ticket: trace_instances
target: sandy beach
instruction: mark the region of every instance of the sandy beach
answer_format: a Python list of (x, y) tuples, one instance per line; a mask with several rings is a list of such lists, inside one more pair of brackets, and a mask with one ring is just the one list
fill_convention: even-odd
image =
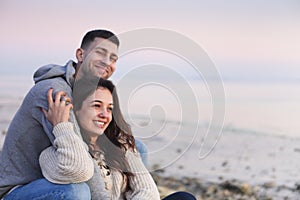
[[(300, 184), (298, 170), (300, 167), (300, 163), (297, 158), (300, 154), (300, 138), (275, 137), (267, 135), (256, 135), (224, 132), (219, 141), (211, 153), (204, 158), (199, 158), (199, 146), (195, 145), (183, 154), (178, 160), (167, 167), (154, 172), (157, 175), (171, 179), (175, 179), (182, 184), (174, 189), (180, 189), (184, 188), (194, 193), (200, 199), (296, 199), (300, 199)], [(157, 158), (152, 161), (156, 164), (151, 168), (158, 168), (161, 158)], [(166, 180), (159, 180), (163, 186)], [(167, 186), (173, 185), (168, 182)]]
[[(152, 174), (159, 188), (162, 197), (166, 195), (179, 190), (192, 192), (199, 199), (268, 199), (272, 200), (289, 199), (295, 200), (300, 198), (300, 184), (298, 172), (300, 168), (300, 162), (296, 159), (300, 154), (300, 138), (277, 137), (266, 135), (244, 134), (233, 132), (226, 132), (226, 129), (222, 134), (220, 139), (212, 152), (205, 157), (201, 157), (199, 153), (199, 145), (195, 141), (185, 153), (177, 149), (168, 149), (170, 155), (175, 154), (179, 155), (177, 160), (162, 168), (161, 165), (166, 158), (163, 154), (153, 157), (150, 148), (148, 168)], [(5, 136), (5, 130), (1, 130), (0, 145), (3, 141)]]

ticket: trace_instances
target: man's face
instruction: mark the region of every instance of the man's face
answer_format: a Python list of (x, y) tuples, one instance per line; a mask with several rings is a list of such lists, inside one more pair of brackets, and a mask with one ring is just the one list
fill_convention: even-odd
[(116, 62), (118, 59), (118, 46), (109, 40), (101, 38), (95, 38), (95, 39), (91, 44), (86, 50), (80, 49), (82, 52), (82, 59), (80, 63), (79, 61), (80, 66), (78, 74), (79, 78), (81, 76), (88, 75), (92, 75), (106, 79), (108, 79), (114, 72), (116, 68)]

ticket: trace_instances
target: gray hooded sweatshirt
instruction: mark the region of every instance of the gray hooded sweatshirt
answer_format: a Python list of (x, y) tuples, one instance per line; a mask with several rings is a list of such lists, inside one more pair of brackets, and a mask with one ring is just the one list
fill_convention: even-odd
[[(47, 93), (50, 88), (54, 88), (54, 94), (59, 91), (65, 91), (67, 96), (71, 97), (74, 80), (75, 67), (76, 63), (70, 60), (65, 66), (53, 65), (47, 65), (40, 68), (35, 72), (34, 77), (35, 84), (28, 93), (24, 99), (20, 107), (16, 113), (8, 129), (4, 144), (0, 156), (0, 198), (2, 198), (9, 190), (18, 185), (23, 185), (43, 177), (39, 163), (39, 156), (41, 152), (52, 144), (54, 140), (54, 136), (52, 133), (53, 127), (50, 122), (46, 119), (40, 108), (48, 109)], [(109, 199), (109, 195), (104, 188), (104, 183), (101, 177), (98, 166), (94, 166), (95, 171), (93, 177), (87, 183), (89, 186), (91, 191), (92, 199)], [(81, 137), (74, 113), (70, 112), (70, 122), (74, 123), (75, 127), (75, 132)]]

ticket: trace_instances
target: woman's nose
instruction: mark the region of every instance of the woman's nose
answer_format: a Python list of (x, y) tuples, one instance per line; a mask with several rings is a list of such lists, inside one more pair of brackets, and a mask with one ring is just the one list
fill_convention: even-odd
[(108, 112), (104, 109), (100, 111), (98, 115), (100, 116), (98, 117), (108, 117)]

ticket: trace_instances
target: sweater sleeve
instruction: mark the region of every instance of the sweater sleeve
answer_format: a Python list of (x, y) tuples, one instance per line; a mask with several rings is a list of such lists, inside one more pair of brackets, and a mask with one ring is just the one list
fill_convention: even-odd
[(47, 148), (40, 154), (39, 161), (41, 168), (43, 174), (45, 178), (51, 182), (56, 183), (63, 184), (84, 182), (88, 180), (93, 176), (94, 170), (94, 166), (93, 161), (91, 157), (88, 152), (87, 147), (83, 141), (79, 136), (74, 133), (73, 123), (68, 122), (63, 122), (58, 124), (54, 127), (53, 132), (55, 139), (53, 145)]
[(92, 178), (86, 182), (89, 186), (91, 194), (91, 199), (94, 200), (110, 200), (110, 196), (108, 192), (105, 188), (105, 184), (103, 179), (101, 175), (100, 169), (95, 160), (94, 163), (94, 174)]
[(129, 150), (128, 152), (127, 150), (126, 156), (131, 171), (134, 175), (133, 177), (129, 178), (130, 183), (132, 190), (132, 191), (127, 192), (126, 195), (127, 199), (136, 200), (159, 200), (160, 196), (156, 185), (152, 177), (144, 165), (139, 155), (139, 154), (133, 152)]

